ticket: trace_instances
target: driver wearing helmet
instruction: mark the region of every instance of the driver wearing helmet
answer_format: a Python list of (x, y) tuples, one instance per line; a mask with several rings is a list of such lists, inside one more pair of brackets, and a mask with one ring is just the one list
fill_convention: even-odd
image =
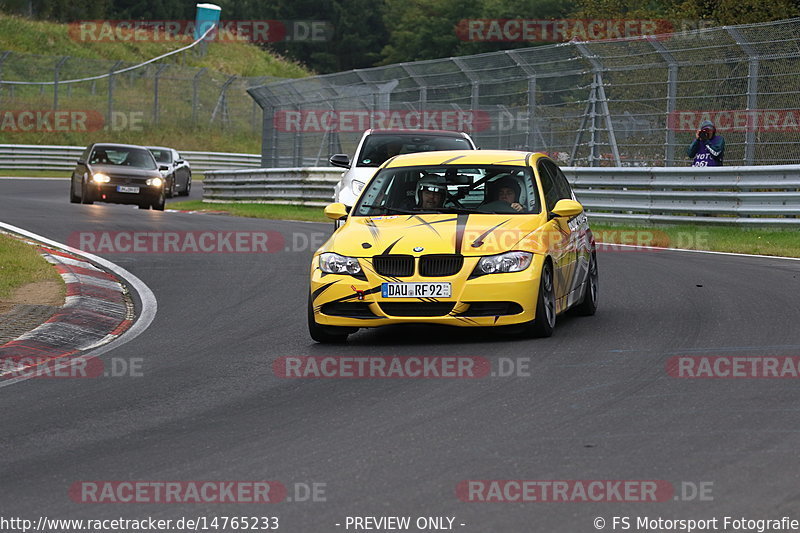
[(443, 178), (436, 176), (427, 176), (419, 180), (417, 187), (417, 206), (422, 209), (430, 209), (439, 208), (443, 206), (445, 200), (447, 188)]

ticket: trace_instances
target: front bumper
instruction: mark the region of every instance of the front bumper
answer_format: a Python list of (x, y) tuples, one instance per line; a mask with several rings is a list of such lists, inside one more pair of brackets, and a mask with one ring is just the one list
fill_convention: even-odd
[[(365, 270), (366, 281), (347, 275), (323, 274), (318, 267), (318, 258), (314, 257), (311, 274), (311, 291), (316, 323), (324, 325), (366, 328), (405, 323), (443, 324), (464, 327), (478, 327), (520, 324), (534, 320), (540, 275), (546, 257), (534, 254), (532, 264), (522, 272), (487, 275), (468, 279), (478, 261), (479, 257), (466, 257), (459, 275), (443, 277), (422, 277), (418, 275), (396, 279), (385, 278)], [(451, 298), (382, 298), (381, 284), (388, 281), (417, 282), (451, 282)]]
[(153, 202), (158, 200), (162, 193), (163, 187), (157, 187), (136, 183), (123, 185), (126, 186), (139, 187), (139, 193), (126, 193), (118, 192), (117, 188), (120, 184), (111, 183), (101, 184), (90, 182), (88, 187), (94, 201), (127, 204), (135, 204)]

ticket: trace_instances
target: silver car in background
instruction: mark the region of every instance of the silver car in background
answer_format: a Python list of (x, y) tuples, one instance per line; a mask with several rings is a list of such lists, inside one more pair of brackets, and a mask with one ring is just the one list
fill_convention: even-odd
[(433, 151), (454, 150), (475, 150), (476, 146), (468, 134), (454, 131), (414, 129), (410, 130), (391, 130), (369, 129), (364, 132), (356, 150), (356, 156), (352, 162), (346, 154), (337, 154), (330, 157), (329, 161), (331, 165), (347, 169), (334, 190), (334, 203), (344, 203), (348, 208), (354, 205), (365, 184), (374, 174), (379, 166), (391, 157), (402, 154)]

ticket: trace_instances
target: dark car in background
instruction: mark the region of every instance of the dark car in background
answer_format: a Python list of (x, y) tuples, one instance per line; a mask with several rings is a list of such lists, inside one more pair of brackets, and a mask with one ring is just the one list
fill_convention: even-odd
[(188, 196), (191, 189), (191, 169), (189, 163), (181, 156), (177, 150), (166, 147), (147, 147), (154, 156), (166, 181), (165, 188), (167, 199), (177, 195), (184, 196)]
[(105, 143), (96, 143), (86, 148), (72, 173), (70, 187), (70, 202), (75, 203), (91, 204), (96, 201), (125, 204), (136, 204), (141, 209), (165, 210), (165, 181), (151, 152), (145, 147), (132, 145)]

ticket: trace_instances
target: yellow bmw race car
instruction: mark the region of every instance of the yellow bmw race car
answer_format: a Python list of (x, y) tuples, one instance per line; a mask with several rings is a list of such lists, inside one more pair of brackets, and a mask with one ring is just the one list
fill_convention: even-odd
[(594, 239), (583, 211), (560, 168), (544, 154), (517, 151), (483, 150), (430, 152), (397, 156), (385, 162), (367, 185), (349, 213), (343, 204), (330, 204), (324, 211), (329, 218), (346, 221), (313, 256), (307, 320), (311, 337), (318, 342), (342, 342), (357, 329), (403, 323), (427, 323), (469, 327), (517, 325), (529, 336), (550, 337), (558, 315), (571, 308), (583, 316), (596, 313), (598, 276)]

